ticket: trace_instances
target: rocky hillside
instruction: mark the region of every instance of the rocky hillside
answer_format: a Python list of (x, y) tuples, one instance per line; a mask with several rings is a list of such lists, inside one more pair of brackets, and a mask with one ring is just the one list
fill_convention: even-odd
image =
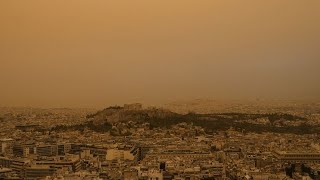
[(252, 132), (267, 132), (290, 133), (304, 134), (305, 133), (315, 133), (319, 131), (320, 127), (308, 123), (308, 119), (299, 116), (283, 113), (262, 114), (256, 113), (215, 113), (199, 114), (195, 113), (181, 114), (172, 112), (168, 110), (154, 108), (142, 109), (143, 108), (133, 109), (117, 106), (115, 107), (110, 107), (87, 116), (88, 121), (92, 121), (96, 124), (106, 124), (104, 123), (116, 124), (122, 122), (128, 122), (130, 121), (150, 124), (150, 128), (161, 128), (166, 127), (183, 122), (192, 123), (197, 126), (200, 126), (205, 128), (207, 132), (214, 132), (218, 130), (225, 130), (232, 127), (238, 130)]
[(133, 109), (117, 106), (112, 106), (97, 112), (98, 113), (91, 114), (87, 116), (87, 119), (93, 121), (97, 123), (106, 122), (112, 123), (123, 122), (133, 121), (140, 122), (146, 122), (152, 119), (161, 119), (173, 117), (177, 116), (179, 115), (168, 110), (154, 108), (142, 109), (143, 108), (137, 109)]

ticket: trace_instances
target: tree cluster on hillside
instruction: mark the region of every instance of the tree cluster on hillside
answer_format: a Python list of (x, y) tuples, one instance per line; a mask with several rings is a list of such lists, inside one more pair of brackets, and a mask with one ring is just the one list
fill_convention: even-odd
[(54, 127), (49, 130), (54, 131), (68, 131), (73, 130), (84, 131), (85, 129), (89, 129), (96, 132), (101, 132), (101, 133), (110, 131), (112, 129), (112, 125), (110, 123), (106, 122), (102, 124), (97, 125), (92, 122), (94, 121), (90, 121), (85, 123), (74, 125), (69, 125), (71, 126), (65, 125), (59, 125)]
[[(78, 130), (82, 131), (86, 128), (98, 132), (106, 132), (110, 131), (112, 127), (111, 123), (106, 121), (106, 116), (115, 114), (119, 115), (119, 121), (126, 122), (129, 120), (141, 123), (149, 123), (151, 128), (168, 128), (172, 126), (183, 122), (192, 123), (196, 126), (201, 126), (208, 132), (214, 132), (220, 130), (226, 130), (232, 127), (237, 130), (248, 132), (264, 132), (287, 133), (303, 134), (316, 133), (319, 131), (320, 127), (316, 126), (312, 126), (304, 123), (298, 126), (285, 126), (281, 127), (274, 125), (274, 122), (293, 121), (299, 120), (302, 121), (307, 121), (304, 117), (283, 113), (261, 114), (231, 113), (224, 113), (202, 114), (193, 113), (183, 114), (174, 113), (170, 111), (159, 109), (137, 110), (126, 110), (122, 107), (118, 106), (114, 106), (105, 109), (94, 114), (87, 115), (88, 122), (81, 124), (69, 126), (63, 125), (58, 125), (50, 130), (57, 131)], [(269, 120), (270, 124), (254, 124), (247, 121), (248, 120), (255, 120), (260, 118), (264, 118)], [(91, 119), (99, 120), (101, 118), (102, 125), (95, 125)]]

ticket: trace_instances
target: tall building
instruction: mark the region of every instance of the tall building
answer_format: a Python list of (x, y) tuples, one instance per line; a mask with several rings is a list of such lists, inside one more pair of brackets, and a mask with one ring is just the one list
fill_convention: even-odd
[(70, 152), (71, 148), (71, 145), (69, 144), (58, 144), (57, 147), (57, 152), (58, 150), (57, 154), (60, 155), (65, 155), (65, 154)]
[(28, 156), (30, 152), (30, 151), (29, 147), (23, 146), (25, 145), (18, 144), (14, 144), (12, 148), (13, 155), (17, 157), (28, 157)]
[(56, 145), (39, 145), (41, 146), (37, 146), (36, 149), (36, 153), (40, 156), (54, 156), (58, 155), (58, 146)]

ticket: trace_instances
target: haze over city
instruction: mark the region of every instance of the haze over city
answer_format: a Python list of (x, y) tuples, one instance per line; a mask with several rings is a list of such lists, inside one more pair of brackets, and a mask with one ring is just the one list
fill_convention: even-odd
[(0, 6), (0, 180), (320, 180), (320, 7), (320, 0), (50, 0), (1, 0)]
[(320, 1), (314, 0), (307, 1), (295, 0), (286, 1), (270, 0), (266, 1), (208, 0), (194, 1), (190, 0), (160, 1), (141, 0), (135, 1), (124, 0), (116, 1), (104, 1), (100, 0), (54, 1), (27, 0), (29, 1), (0, 1), (0, 63), (0, 79), (1, 83), (0, 94), (0, 106), (61, 107), (103, 107), (107, 105), (140, 102), (148, 104), (163, 104), (171, 101), (201, 98), (218, 99), (275, 99), (316, 101), (320, 99), (320, 86), (319, 79), (320, 55), (319, 51), (320, 43)]

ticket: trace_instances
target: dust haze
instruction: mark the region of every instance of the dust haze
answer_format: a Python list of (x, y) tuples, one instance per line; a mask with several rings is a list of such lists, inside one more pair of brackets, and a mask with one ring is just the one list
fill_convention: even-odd
[(0, 83), (0, 106), (77, 107), (103, 107), (107, 105), (131, 102), (141, 102), (145, 104), (159, 104), (182, 99), (206, 98), (219, 99), (256, 99), (320, 100), (320, 86), (319, 79), (320, 55), (319, 51), (320, 43), (320, 1), (314, 0), (307, 1), (293, 0), (279, 1), (275, 0), (265, 1), (208, 0), (194, 1), (189, 0), (161, 1), (140, 0), (136, 1), (123, 0), (113, 1), (94, 0), (52, 1), (28, 0), (30, 1), (0, 1)]

